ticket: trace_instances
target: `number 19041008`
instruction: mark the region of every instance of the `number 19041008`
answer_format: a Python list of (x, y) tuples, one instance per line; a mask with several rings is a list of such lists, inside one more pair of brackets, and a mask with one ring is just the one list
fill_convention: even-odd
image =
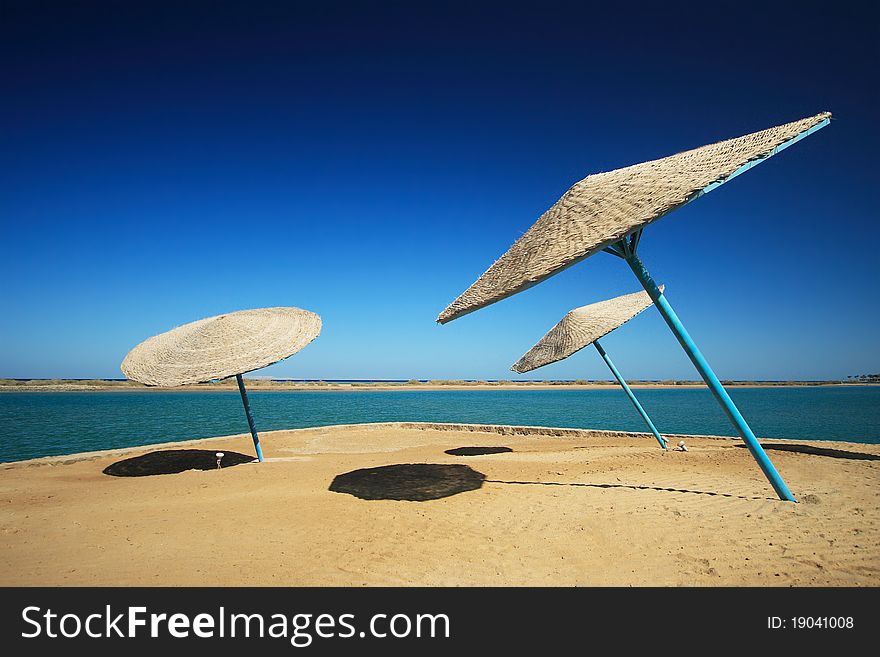
[(767, 618), (767, 625), (768, 629), (851, 629), (855, 626), (853, 617), (847, 617), (823, 616), (819, 617), (801, 616), (797, 616), (786, 618), (776, 616), (772, 616)]

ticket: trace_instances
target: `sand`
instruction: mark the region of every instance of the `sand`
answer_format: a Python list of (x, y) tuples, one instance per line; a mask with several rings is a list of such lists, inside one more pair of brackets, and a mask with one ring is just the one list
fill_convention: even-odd
[[(107, 466), (124, 473), (132, 469), (125, 459), (165, 450), (208, 450), (207, 467), (215, 450), (253, 454), (248, 435), (0, 465), (0, 585), (571, 585), (880, 586), (880, 512), (877, 505), (880, 445), (828, 442), (762, 441), (801, 504), (779, 502), (739, 440), (688, 437), (688, 452), (662, 452), (648, 435), (579, 431), (476, 430), (472, 427), (425, 428), (412, 424), (384, 424), (272, 432), (263, 434), (266, 463), (138, 477), (104, 475)], [(448, 496), (424, 501), (363, 499), (337, 489), (380, 498), (440, 494), (441, 483), (451, 485)], [(463, 447), (508, 447), (511, 451), (472, 456), (449, 455), (444, 450)], [(420, 465), (338, 477), (358, 470), (404, 464)], [(166, 461), (154, 455), (141, 469), (150, 472)], [(425, 488), (425, 476), (444, 477), (436, 486)]]

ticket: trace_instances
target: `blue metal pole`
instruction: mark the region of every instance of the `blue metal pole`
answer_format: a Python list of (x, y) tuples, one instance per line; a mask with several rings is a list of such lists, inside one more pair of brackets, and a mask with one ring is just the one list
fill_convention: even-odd
[(664, 450), (669, 448), (666, 441), (660, 434), (642, 406), (605, 351), (597, 340), (593, 342), (596, 349), (607, 365), (641, 416), (660, 445)]
[(249, 427), (253, 440), (257, 456), (259, 462), (263, 462), (264, 458), (258, 436), (250, 406), (246, 389), (241, 374), (237, 374), (236, 377), (239, 389), (246, 415)]
[(625, 239), (617, 244), (623, 253), (625, 259), (649, 295), (687, 354), (743, 440), (781, 500), (797, 502), (745, 420), (679, 319), (638, 256)]

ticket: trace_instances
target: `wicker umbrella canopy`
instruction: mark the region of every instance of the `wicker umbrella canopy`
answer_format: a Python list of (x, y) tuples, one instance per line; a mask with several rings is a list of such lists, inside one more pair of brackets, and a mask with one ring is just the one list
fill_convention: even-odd
[(437, 321), (445, 323), (524, 290), (615, 243), (739, 173), (750, 165), (761, 161), (829, 120), (831, 113), (824, 113), (754, 133), (620, 169), (588, 176), (574, 185), (470, 287), (440, 314)]
[(152, 386), (178, 386), (225, 378), (262, 368), (291, 356), (309, 344), (320, 332), (322, 324), (320, 317), (315, 313), (295, 307), (275, 307), (232, 312), (192, 322), (147, 339), (130, 351), (121, 364), (122, 371), (130, 379)]
[(646, 291), (640, 291), (635, 293), (625, 295), (573, 309), (568, 313), (536, 344), (511, 367), (512, 372), (524, 373), (555, 362), (565, 359), (611, 332), (630, 320), (654, 303)]

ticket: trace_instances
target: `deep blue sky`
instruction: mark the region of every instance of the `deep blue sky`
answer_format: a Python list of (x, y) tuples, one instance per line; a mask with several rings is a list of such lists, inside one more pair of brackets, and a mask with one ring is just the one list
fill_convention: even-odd
[[(832, 125), (647, 230), (639, 252), (722, 378), (832, 378), (880, 370), (877, 257), (878, 44), (880, 17), (863, 3), (655, 3), (655, 9), (630, 3), (444, 3), (127, 2), (3, 3), (0, 28), (0, 244), (4, 272), (0, 289), (0, 377), (120, 377), (118, 364), (133, 345), (153, 334), (204, 316), (248, 307), (295, 305), (318, 312), (325, 322), (322, 336), (299, 355), (259, 373), (300, 378), (515, 378), (506, 369), (570, 308), (639, 289), (629, 269), (617, 259), (602, 253), (530, 290), (440, 328), (433, 320), (573, 183), (589, 173), (616, 168), (830, 110)], [(623, 373), (632, 378), (696, 377), (657, 313), (651, 310), (604, 341)], [(596, 353), (586, 351), (525, 378), (608, 378)]]

